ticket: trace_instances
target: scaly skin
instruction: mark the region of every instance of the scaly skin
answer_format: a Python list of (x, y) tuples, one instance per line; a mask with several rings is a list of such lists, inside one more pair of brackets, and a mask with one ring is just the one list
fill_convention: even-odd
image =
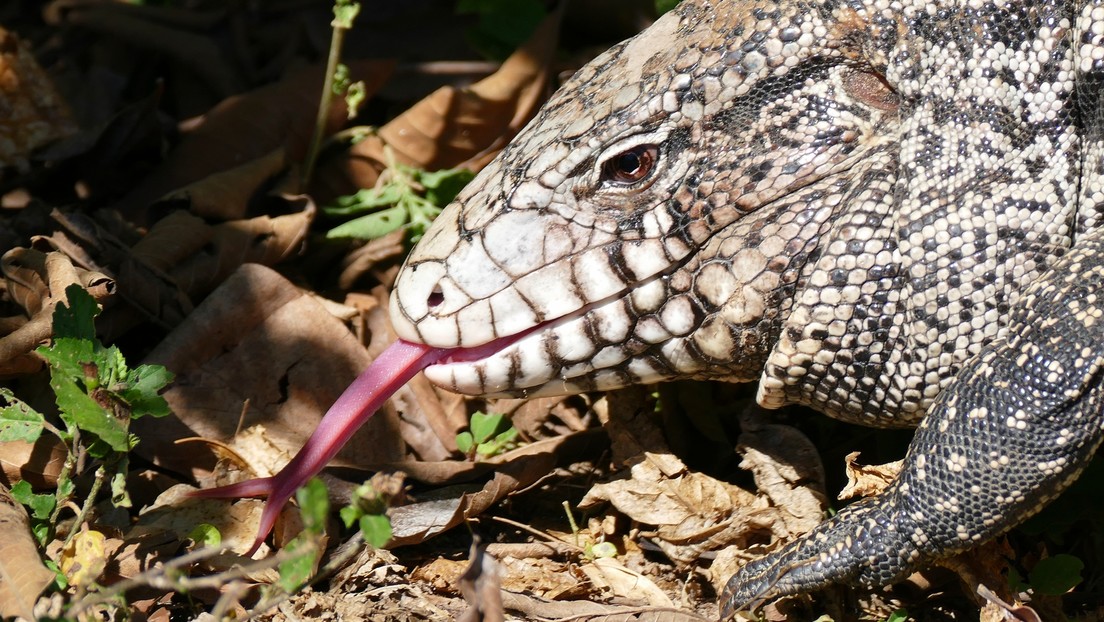
[(1101, 440), (1101, 306), (1102, 108), (1104, 9), (1087, 2), (964, 0), (852, 1), (686, 0), (644, 33), (600, 56), (577, 73), (502, 154), (443, 213), (407, 261), (392, 298), (392, 318), (400, 338), (438, 348), (469, 348), (532, 329), (530, 334), (479, 361), (430, 365), (426, 376), (443, 387), (470, 394), (564, 393), (683, 378), (759, 381), (758, 401), (766, 408), (801, 403), (841, 419), (878, 426), (921, 425), (901, 476), (885, 494), (852, 506), (805, 538), (744, 568), (728, 583), (723, 615), (764, 597), (813, 589), (835, 580), (886, 583), (931, 560), (969, 548), (1023, 521), (1074, 479)]

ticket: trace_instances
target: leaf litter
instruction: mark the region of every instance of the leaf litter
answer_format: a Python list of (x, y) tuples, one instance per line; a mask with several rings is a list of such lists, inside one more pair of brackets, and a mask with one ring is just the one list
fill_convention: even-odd
[[(195, 499), (188, 492), (275, 473), (297, 452), (333, 399), (395, 339), (386, 318), (386, 297), (411, 238), (407, 228), (370, 227), (371, 241), (326, 238), (348, 215), (321, 210), (363, 188), (380, 198), (400, 166), (414, 173), (412, 189), (433, 189), (434, 170), (482, 168), (530, 118), (564, 73), (648, 23), (653, 3), (552, 9), (516, 52), (488, 73), (463, 36), (467, 27), (486, 43), (486, 24), (444, 1), (366, 8), (345, 47), (350, 79), (363, 81), (367, 104), (353, 115), (340, 97), (324, 113), (325, 147), (307, 186), (300, 176), (320, 94), (330, 11), (321, 5), (277, 8), (198, 1), (188, 7), (52, 1), (41, 11), (27, 2), (0, 11), (3, 76), (0, 93), (18, 115), (0, 124), (12, 152), (0, 154), (4, 235), (0, 237), (0, 371), (5, 379), (4, 421), (13, 436), (0, 443), (6, 535), (0, 571), (0, 615), (125, 615), (137, 620), (257, 615), (266, 618), (677, 620), (713, 619), (720, 585), (738, 565), (813, 527), (830, 510), (827, 491), (842, 488), (843, 455), (831, 455), (827, 475), (818, 451), (840, 428), (808, 424), (803, 414), (760, 413), (747, 389), (694, 383), (561, 398), (479, 400), (445, 393), (418, 376), (395, 394), (339, 454), (324, 475), (332, 504), (367, 503), (363, 494), (389, 504), (390, 551), (366, 546), (329, 513), (313, 537), (296, 536), (305, 524), (294, 504), (283, 509), (273, 542), (252, 560), (243, 557), (256, 531), (263, 502)], [(69, 451), (46, 436), (19, 438), (28, 418), (19, 403), (56, 417), (46, 363), (35, 349), (52, 339), (55, 310), (72, 284), (85, 289), (102, 308), (96, 331), (131, 361), (163, 365), (177, 375), (164, 395), (172, 416), (128, 422), (138, 442), (125, 467), (133, 509), (112, 507), (105, 495), (79, 523), (68, 522), (44, 551), (60, 574), (43, 566), (27, 512), (7, 490), (47, 492), (64, 477)], [(885, 619), (911, 597), (903, 589), (868, 593), (834, 587), (814, 602), (804, 596), (765, 608), (767, 619)], [(938, 574), (911, 578), (933, 619), (961, 619), (961, 598), (931, 596), (955, 582)], [(956, 572), (990, 587), (1006, 568), (1003, 548), (960, 562)], [(849, 465), (851, 492), (876, 493), (893, 471)], [(319, 574), (294, 596), (273, 589), (297, 559)], [(850, 435), (847, 449), (901, 457), (862, 436)], [(988, 603), (1021, 613), (1014, 594), (996, 587)], [(587, 29), (593, 23), (623, 26), (617, 35)], [(89, 492), (90, 473), (77, 473), (76, 490)], [(557, 43), (562, 30), (575, 47), (568, 57)]]

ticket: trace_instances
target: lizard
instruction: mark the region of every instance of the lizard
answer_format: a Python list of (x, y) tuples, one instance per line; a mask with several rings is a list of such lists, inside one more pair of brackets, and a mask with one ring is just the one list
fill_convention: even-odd
[(882, 494), (851, 504), (807, 535), (739, 569), (721, 596), (722, 618), (768, 597), (810, 591), (837, 581), (877, 585), (998, 536), (1039, 510), (1078, 476), (1104, 437), (1104, 292), (1104, 104), (1104, 5), (1081, 0), (685, 0), (642, 33), (610, 49), (576, 72), (507, 147), (445, 209), (409, 256), (396, 281), (389, 312), (399, 340), (370, 370), (384, 388), (358, 383), (336, 404), (302, 452), (276, 477), (203, 492), (208, 496), (270, 495), (258, 544), (291, 491), (325, 463), (392, 388), (419, 370), (442, 388), (475, 395), (534, 395), (590, 391), (685, 378), (758, 383), (756, 400), (767, 409), (799, 403), (841, 420), (879, 427), (918, 426), (899, 476)]

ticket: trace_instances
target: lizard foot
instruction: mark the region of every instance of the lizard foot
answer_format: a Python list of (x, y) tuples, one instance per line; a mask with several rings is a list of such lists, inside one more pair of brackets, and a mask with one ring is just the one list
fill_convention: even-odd
[(833, 583), (852, 580), (865, 585), (885, 584), (907, 573), (920, 555), (900, 525), (900, 515), (894, 511), (894, 496), (882, 496), (853, 503), (805, 536), (762, 558), (749, 562), (730, 578), (722, 595), (721, 620), (729, 619), (738, 611), (758, 607), (769, 597), (778, 597), (822, 588)]

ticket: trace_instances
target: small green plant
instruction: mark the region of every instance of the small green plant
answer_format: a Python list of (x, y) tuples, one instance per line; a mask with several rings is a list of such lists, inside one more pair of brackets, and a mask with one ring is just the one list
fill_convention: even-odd
[(898, 609), (890, 614), (885, 620), (885, 622), (905, 622), (909, 619), (909, 615), (907, 610), (902, 609)]
[(510, 423), (508, 418), (501, 414), (476, 412), (472, 416), (470, 422), (470, 430), (458, 434), (456, 438), (458, 449), (464, 453), (471, 459), (478, 457), (489, 457), (498, 455), (517, 447), (518, 432)]
[(390, 502), (390, 496), (376, 489), (370, 482), (366, 482), (357, 488), (354, 492), (352, 503), (340, 510), (340, 515), (346, 527), (351, 527), (356, 524), (364, 537), (366, 542), (375, 548), (383, 548), (391, 538), (392, 532), (390, 521), (386, 513)]
[(410, 242), (415, 242), (422, 236), (430, 223), (474, 175), (466, 169), (456, 169), (428, 172), (392, 162), (382, 175), (375, 188), (362, 190), (353, 195), (338, 198), (336, 206), (324, 208), (324, 212), (331, 217), (358, 216), (330, 230), (326, 235), (330, 238), (347, 238), (376, 239), (405, 226), (410, 232)]
[(299, 507), (304, 529), (284, 547), (289, 557), (279, 564), (279, 578), (277, 585), (287, 593), (293, 593), (305, 584), (315, 573), (322, 551), (320, 540), (325, 531), (326, 522), (330, 507), (326, 486), (319, 478), (313, 478), (295, 493)]
[(78, 525), (82, 523), (104, 483), (109, 482), (112, 503), (118, 507), (131, 507), (125, 487), (129, 451), (139, 442), (129, 431), (130, 420), (144, 416), (162, 417), (170, 413), (168, 405), (159, 393), (174, 377), (162, 366), (143, 365), (131, 370), (117, 347), (105, 347), (95, 336), (94, 318), (100, 311), (94, 299), (81, 287), (73, 285), (65, 290), (69, 305), (58, 304), (53, 315), (53, 344), (36, 350), (49, 364), (51, 387), (55, 394), (61, 426), (56, 425), (4, 388), (0, 390), (0, 441), (20, 440), (34, 443), (45, 430), (58, 437), (68, 450), (54, 494), (35, 494), (25, 480), (12, 486), (12, 495), (31, 510), (33, 530), (42, 544), (51, 540), (61, 509), (71, 501), (75, 493), (74, 476), (86, 470), (93, 461), (97, 464), (92, 485), (78, 514)]

